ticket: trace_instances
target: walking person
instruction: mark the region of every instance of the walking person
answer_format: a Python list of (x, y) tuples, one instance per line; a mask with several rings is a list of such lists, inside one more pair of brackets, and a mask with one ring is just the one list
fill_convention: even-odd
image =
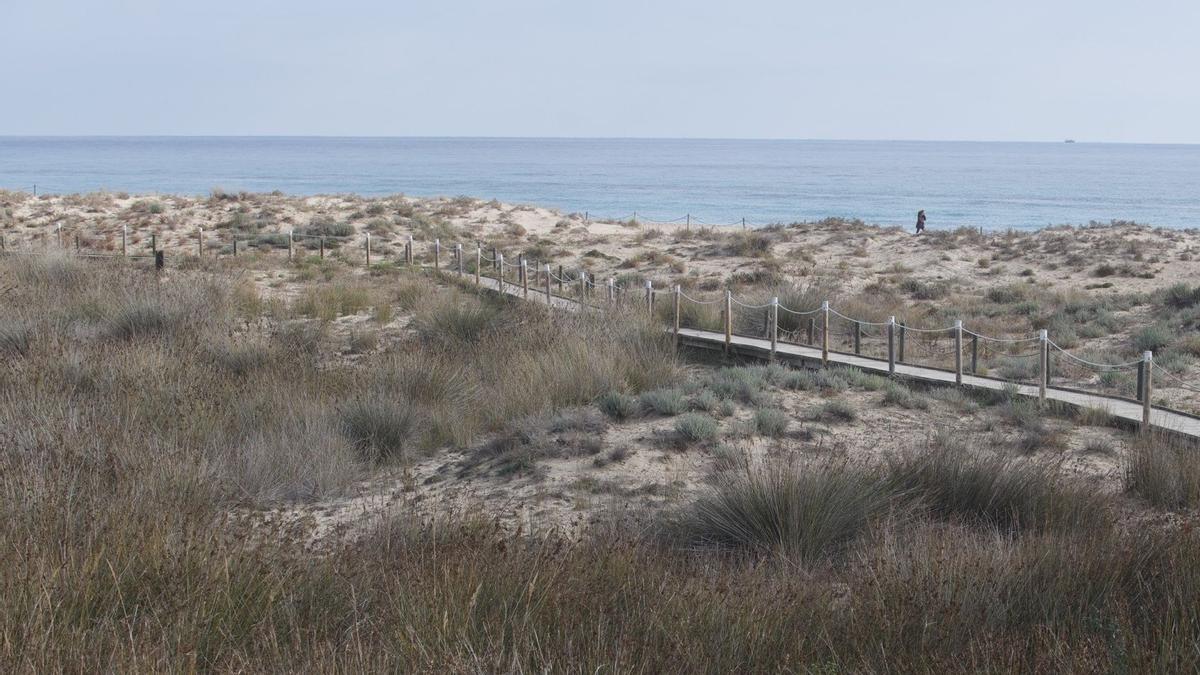
[(916, 230), (916, 234), (919, 235), (923, 233), (925, 229), (926, 217), (924, 210), (920, 210), (917, 215)]

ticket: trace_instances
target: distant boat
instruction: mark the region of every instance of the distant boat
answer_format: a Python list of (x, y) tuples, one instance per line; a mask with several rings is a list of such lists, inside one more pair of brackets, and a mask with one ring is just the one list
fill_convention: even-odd
[(1076, 142), (1074, 139), (1067, 139), (1063, 142), (1065, 143), (1072, 144)]

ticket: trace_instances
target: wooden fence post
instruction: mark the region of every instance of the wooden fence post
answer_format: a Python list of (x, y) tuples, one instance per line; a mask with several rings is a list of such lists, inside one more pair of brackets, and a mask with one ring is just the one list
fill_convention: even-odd
[(732, 291), (727, 289), (726, 293), (724, 313), (725, 345), (725, 353), (727, 357), (731, 352), (732, 336)]
[(546, 301), (548, 306), (552, 305), (550, 265), (546, 264), (544, 267), (545, 277), (545, 287)]
[(197, 249), (199, 258), (203, 256), (204, 248), (204, 232), (203, 227), (197, 227), (197, 235), (198, 247)]
[(528, 299), (528, 284), (527, 263), (523, 258), (521, 262), (522, 292), (523, 298)]
[(434, 262), (435, 272), (440, 272), (440, 239), (435, 239), (434, 246)]
[(463, 276), (464, 272), (463, 257), (462, 251), (462, 247), (461, 243), (456, 243), (456, 247), (455, 252), (457, 264), (457, 272), (459, 277)]
[(977, 375), (978, 363), (978, 348), (979, 338), (978, 334), (972, 333), (971, 344), (971, 367), (970, 371), (973, 375)]
[(898, 326), (898, 348), (897, 363), (903, 363), (905, 359), (906, 333), (906, 325), (901, 322)]
[(677, 350), (679, 346), (679, 336), (681, 324), (681, 285), (676, 284), (674, 291), (674, 303), (673, 312), (674, 316), (673, 321), (675, 344)]
[(319, 254), (321, 259), (324, 259), (325, 255), (325, 241), (324, 236), (319, 236)]
[(653, 295), (652, 280), (646, 280), (645, 285), (645, 303), (648, 314), (653, 314)]
[(821, 309), (823, 319), (822, 334), (822, 361), (823, 365), (828, 365), (829, 351), (829, 336), (830, 314), (830, 306), (828, 301), (823, 301)]
[(232, 243), (233, 256), (237, 258), (238, 252), (238, 241), (235, 233)]
[(770, 350), (772, 360), (776, 356), (778, 340), (778, 329), (779, 323), (778, 319), (779, 307), (779, 301), (778, 297), (772, 297), (770, 311), (770, 341), (771, 345)]
[(405, 253), (406, 263), (410, 266), (412, 266), (414, 262), (414, 243), (411, 233), (408, 237), (405, 249)]
[(494, 270), (498, 269), (502, 271), (502, 268), (499, 262), (499, 254), (496, 248), (493, 245), (492, 250), (492, 257), (491, 255)]
[(366, 263), (366, 267), (369, 269), (371, 265), (371, 236), (368, 231), (365, 236), (365, 245)]
[(482, 249), (481, 245), (477, 244), (477, 258), (475, 272), (475, 282), (478, 287), (481, 282), (481, 263)]
[(963, 369), (963, 354), (962, 350), (963, 344), (963, 322), (956, 319), (954, 327), (955, 355), (955, 378), (956, 384), (962, 385)]
[(498, 289), (502, 295), (504, 292), (503, 257), (503, 255), (499, 253), (496, 254), (497, 277)]
[(152, 233), (150, 238), (152, 254), (157, 254), (158, 248), (157, 249), (156, 233)]
[(294, 228), (289, 230), (288, 235), (288, 260), (291, 261), (294, 259)]
[(895, 375), (896, 359), (895, 347), (896, 327), (896, 321), (894, 316), (888, 317), (887, 334), (888, 367), (889, 375)]
[(1039, 330), (1039, 373), (1038, 392), (1039, 402), (1044, 402), (1046, 397), (1048, 350), (1048, 333), (1046, 329)]
[(560, 264), (558, 267), (558, 290), (560, 295), (564, 295), (564, 273), (563, 266)]
[(1144, 372), (1142, 392), (1142, 416), (1141, 433), (1145, 434), (1150, 432), (1150, 425), (1152, 405), (1152, 385), (1153, 351), (1145, 351), (1143, 355), (1143, 370)]
[(81, 246), (80, 241), (80, 236), (77, 231), (74, 235), (74, 245), (76, 254), (78, 255), (80, 251)]
[(854, 346), (854, 353), (858, 356), (861, 352), (861, 337), (862, 331), (861, 322), (856, 320), (854, 323), (853, 342)]
[(121, 246), (121, 252), (123, 257), (127, 257), (127, 225), (122, 225)]
[(58, 245), (60, 249), (64, 247), (63, 243), (62, 234), (62, 227), (61, 223), (56, 223), (56, 229), (57, 239)]
[(580, 304), (584, 302), (586, 294), (587, 276), (586, 271), (580, 270), (579, 275), (580, 288), (579, 289), (579, 298)]

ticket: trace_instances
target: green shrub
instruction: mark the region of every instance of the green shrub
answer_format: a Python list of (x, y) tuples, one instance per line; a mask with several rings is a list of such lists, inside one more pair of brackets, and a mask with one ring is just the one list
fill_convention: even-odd
[(642, 409), (650, 413), (667, 416), (677, 415), (685, 411), (686, 407), (683, 393), (677, 388), (665, 388), (645, 392), (639, 397), (639, 402)]
[(716, 437), (718, 430), (718, 425), (710, 416), (698, 413), (687, 413), (678, 418), (675, 424), (675, 430), (681, 439), (690, 443), (707, 441)]
[(820, 405), (812, 412), (812, 419), (829, 423), (850, 422), (856, 420), (858, 416), (856, 411), (852, 405), (841, 399), (832, 399)]
[(1106, 496), (1088, 486), (1071, 484), (1061, 479), (1052, 466), (1000, 455), (978, 456), (954, 448), (935, 447), (892, 462), (888, 472), (888, 482), (891, 488), (918, 500), (935, 515), (942, 518), (961, 519), (969, 523), (1011, 532), (1049, 530), (1060, 531), (1096, 528), (1103, 523), (1106, 515)]
[(1171, 343), (1174, 337), (1171, 331), (1167, 328), (1159, 324), (1155, 324), (1146, 327), (1134, 333), (1132, 337), (1132, 342), (1134, 347), (1138, 352), (1149, 351), (1161, 351)]
[(756, 429), (759, 434), (770, 437), (781, 437), (786, 433), (790, 420), (788, 415), (785, 411), (774, 408), (762, 408), (755, 411), (754, 418), (754, 424)]
[(353, 443), (363, 459), (376, 464), (400, 456), (410, 438), (414, 425), (414, 415), (411, 405), (397, 403), (377, 397), (364, 397), (350, 401), (340, 411), (339, 421), (342, 432)]
[(640, 406), (637, 398), (618, 392), (611, 391), (604, 394), (597, 400), (596, 404), (600, 411), (609, 417), (616, 420), (625, 420), (637, 416), (640, 412)]
[(865, 531), (872, 519), (884, 511), (890, 499), (884, 485), (871, 472), (843, 464), (828, 462), (814, 462), (800, 466), (769, 466), (754, 468), (721, 479), (713, 491), (697, 500), (683, 515), (679, 523), (686, 538), (694, 543), (754, 550), (812, 561), (839, 551)]
[(1184, 283), (1177, 283), (1162, 291), (1162, 303), (1173, 309), (1185, 309), (1200, 304), (1200, 286), (1192, 287)]
[(927, 399), (915, 393), (907, 387), (901, 384), (889, 381), (884, 390), (883, 404), (889, 406), (895, 406), (907, 409), (923, 410), (928, 409), (929, 405)]

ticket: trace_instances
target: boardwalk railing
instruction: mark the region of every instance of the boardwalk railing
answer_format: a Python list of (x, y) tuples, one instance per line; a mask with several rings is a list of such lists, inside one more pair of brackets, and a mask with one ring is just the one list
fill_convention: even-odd
[[(826, 300), (810, 308), (785, 306), (777, 296), (757, 303), (738, 298), (729, 289), (714, 297), (693, 297), (678, 286), (657, 290), (649, 280), (598, 279), (584, 269), (569, 270), (518, 255), (514, 264), (495, 248), (455, 243), (445, 248), (437, 238), (419, 254), (412, 236), (386, 241), (389, 250), (403, 246), (398, 255), (404, 264), (455, 275), (484, 288), (569, 309), (642, 304), (647, 312), (667, 323), (677, 342), (751, 356), (851, 365), (888, 374), (995, 390), (1007, 388), (1021, 395), (1107, 409), (1123, 418), (1139, 422), (1143, 430), (1158, 426), (1200, 438), (1200, 416), (1153, 403), (1155, 378), (1160, 376), (1176, 389), (1200, 394), (1200, 387), (1155, 363), (1153, 352), (1145, 351), (1140, 358), (1118, 363), (1099, 362), (1060, 346), (1045, 329), (1029, 335), (991, 336), (969, 329), (960, 319), (943, 326), (917, 326), (891, 316), (880, 322), (846, 315)], [(324, 257), (327, 249), (353, 241), (354, 237), (297, 233), (212, 237), (197, 230), (194, 256), (236, 255), (249, 244), (287, 250), (289, 260), (296, 257), (298, 243)], [(82, 256), (153, 257), (163, 263), (156, 232), (141, 241), (136, 251), (125, 226), (115, 232), (120, 242), (100, 252), (85, 248), (78, 232), (69, 243), (59, 227), (54, 234), (57, 246)], [(1016, 375), (1006, 377), (1004, 368), (989, 370), (985, 364), (998, 358), (1007, 364), (1021, 364)], [(361, 243), (365, 266), (372, 266), (372, 237), (368, 233)], [(30, 252), (11, 250), (0, 236), (0, 253)], [(669, 304), (658, 302), (661, 295), (669, 297)]]

